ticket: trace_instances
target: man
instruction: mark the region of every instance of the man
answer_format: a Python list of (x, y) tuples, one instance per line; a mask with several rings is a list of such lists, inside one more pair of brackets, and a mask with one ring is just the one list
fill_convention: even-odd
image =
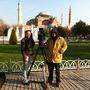
[(56, 72), (56, 86), (59, 87), (60, 79), (60, 64), (62, 61), (63, 54), (67, 48), (67, 46), (66, 42), (63, 37), (59, 36), (58, 35), (57, 31), (56, 30), (52, 30), (50, 34), (50, 38), (47, 40), (46, 44), (48, 51), (48, 60), (47, 61), (49, 74), (48, 81), (49, 84), (52, 84), (53, 76), (53, 72), (55, 66)]
[(35, 43), (32, 37), (32, 34), (30, 30), (26, 30), (25, 32), (25, 36), (21, 41), (21, 51), (23, 58), (23, 65), (24, 63), (23, 68), (24, 80), (24, 84), (28, 84), (27, 73), (28, 70), (30, 65), (30, 61), (32, 58), (33, 51), (33, 47)]

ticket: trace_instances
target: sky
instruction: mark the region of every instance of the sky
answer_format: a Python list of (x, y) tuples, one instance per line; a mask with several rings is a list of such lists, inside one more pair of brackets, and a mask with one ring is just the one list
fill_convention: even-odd
[[(62, 12), (63, 14), (63, 21), (62, 25), (65, 26), (69, 25), (68, 24), (68, 20), (69, 6), (71, 6), (71, 25), (73, 25), (77, 22), (81, 20), (85, 22), (87, 23), (85, 24), (90, 24), (90, 0), (21, 0), (22, 2), (22, 20), (24, 25), (28, 20), (29, 20), (33, 18), (35, 18), (35, 16), (41, 12), (46, 11), (47, 11), (52, 15), (57, 18), (60, 23), (61, 17)], [(16, 26), (18, 19), (17, 21), (18, 17), (18, 0), (0, 0), (0, 19), (2, 19), (8, 24), (13, 25), (15, 24)]]

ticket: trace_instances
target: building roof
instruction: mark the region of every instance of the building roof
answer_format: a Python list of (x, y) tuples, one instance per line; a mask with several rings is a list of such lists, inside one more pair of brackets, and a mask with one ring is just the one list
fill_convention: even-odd
[(31, 19), (25, 23), (28, 25), (32, 25), (31, 24), (35, 25), (35, 19)]
[(41, 12), (35, 17), (41, 16), (52, 17), (53, 17), (49, 12), (45, 11)]

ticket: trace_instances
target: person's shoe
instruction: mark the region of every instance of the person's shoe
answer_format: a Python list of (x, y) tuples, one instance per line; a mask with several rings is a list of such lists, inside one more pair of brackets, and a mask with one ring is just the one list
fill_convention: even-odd
[(56, 87), (59, 87), (59, 83), (56, 83)]
[(29, 80), (24, 80), (23, 83), (23, 85), (29, 85)]
[(29, 85), (29, 83), (23, 83), (23, 85)]
[(50, 86), (51, 84), (52, 86), (52, 82), (48, 82)]
[(52, 85), (52, 81), (48, 81), (45, 83), (49, 83), (47, 84)]
[(60, 80), (56, 80), (56, 83), (60, 83), (62, 81)]

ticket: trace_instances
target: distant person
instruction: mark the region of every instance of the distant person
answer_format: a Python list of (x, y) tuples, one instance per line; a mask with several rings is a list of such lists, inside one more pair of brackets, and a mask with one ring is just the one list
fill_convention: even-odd
[(29, 79), (28, 81), (27, 77), (27, 72), (29, 68), (30, 64), (30, 60), (32, 59), (33, 49), (35, 43), (32, 37), (32, 34), (30, 30), (26, 30), (25, 32), (25, 36), (21, 41), (21, 51), (23, 58), (23, 68), (24, 82), (22, 83), (27, 84), (28, 84)]
[(56, 30), (52, 30), (50, 33), (50, 37), (47, 41), (46, 44), (48, 51), (48, 58), (47, 62), (48, 66), (48, 70), (49, 74), (48, 81), (49, 84), (52, 84), (53, 78), (53, 76), (54, 66), (56, 70), (56, 86), (59, 87), (60, 79), (60, 63), (62, 62), (63, 54), (67, 48), (67, 44), (64, 38), (60, 36), (58, 36), (58, 34)]
[(2, 87), (6, 80), (6, 76), (4, 72), (0, 72), (0, 90), (1, 90)]

